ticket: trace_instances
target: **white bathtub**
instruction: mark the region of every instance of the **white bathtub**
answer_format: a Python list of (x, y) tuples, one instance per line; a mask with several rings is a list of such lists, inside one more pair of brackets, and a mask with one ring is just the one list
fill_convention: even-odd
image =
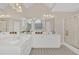
[(18, 55), (25, 54), (29, 54), (31, 49), (31, 42), (30, 35), (26, 35), (22, 34), (18, 35), (11, 35), (13, 34), (5, 35), (7, 34), (0, 36), (0, 52), (1, 56), (2, 54), (6, 55), (4, 54), (11, 55)]

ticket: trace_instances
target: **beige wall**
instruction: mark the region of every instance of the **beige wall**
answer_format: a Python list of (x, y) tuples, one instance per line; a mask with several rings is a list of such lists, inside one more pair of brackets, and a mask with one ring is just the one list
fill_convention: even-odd
[(66, 18), (64, 22), (64, 31), (65, 35), (64, 33), (65, 37), (65, 42), (77, 48), (79, 48), (79, 19), (77, 15), (78, 12), (75, 12), (71, 13), (71, 15), (66, 17)]
[(56, 34), (60, 34), (61, 36), (61, 43), (65, 42), (64, 41), (64, 33), (65, 25), (64, 25), (66, 18), (72, 15), (74, 13), (70, 12), (56, 12), (52, 13), (55, 15), (55, 30)]

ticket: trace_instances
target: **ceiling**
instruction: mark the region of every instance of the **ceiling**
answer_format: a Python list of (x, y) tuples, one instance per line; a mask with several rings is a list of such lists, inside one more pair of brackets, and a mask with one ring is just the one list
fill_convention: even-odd
[[(44, 3), (45, 6), (49, 7), (52, 11), (61, 12), (69, 12), (79, 10), (79, 3)], [(4, 9), (8, 7), (9, 5), (13, 5), (12, 4), (4, 3), (6, 4), (0, 3), (0, 9)], [(25, 4), (26, 3), (22, 4), (27, 8), (31, 7), (31, 6), (35, 4), (31, 3), (27, 3)]]
[(79, 3), (57, 3), (53, 9), (52, 10), (52, 11), (56, 11), (65, 12), (70, 12), (74, 11), (79, 10)]
[(19, 4), (15, 3), (17, 4), (13, 3), (0, 3), (0, 18), (16, 18), (14, 19), (18, 18), (16, 19), (20, 18), (18, 19), (25, 18), (29, 18), (42, 17), (46, 17), (53, 16), (53, 12), (71, 12), (79, 10), (79, 3), (38, 3), (40, 4), (36, 3), (26, 3), (20, 4), (22, 3)]

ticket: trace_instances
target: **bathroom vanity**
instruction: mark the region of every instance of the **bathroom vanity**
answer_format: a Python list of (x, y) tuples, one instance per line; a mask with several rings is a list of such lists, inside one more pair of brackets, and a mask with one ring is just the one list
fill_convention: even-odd
[(7, 55), (5, 54), (10, 55), (25, 55), (23, 54), (28, 55), (29, 55), (31, 50), (31, 48), (59, 48), (61, 44), (60, 43), (60, 35), (54, 34), (15, 34), (9, 33), (5, 32), (7, 33), (0, 33), (0, 54), (3, 55)]
[(36, 48), (59, 48), (60, 46), (60, 35), (54, 34), (34, 34), (36, 35), (32, 35), (33, 46), (31, 47)]
[(0, 34), (0, 54), (3, 55), (24, 55), (24, 54), (28, 55), (30, 53), (31, 49), (31, 41), (33, 41), (29, 38), (31, 38), (30, 35), (22, 34), (18, 35), (14, 34), (8, 34), (2, 33), (4, 34)]

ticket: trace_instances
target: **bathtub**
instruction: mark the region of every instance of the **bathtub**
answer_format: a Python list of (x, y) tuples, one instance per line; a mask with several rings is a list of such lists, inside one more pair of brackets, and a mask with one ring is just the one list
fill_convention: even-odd
[(31, 39), (30, 35), (22, 34), (16, 35), (10, 34), (6, 34), (2, 35), (1, 33), (0, 38), (0, 54), (3, 55), (20, 55), (29, 54), (31, 49), (31, 40), (30, 37)]

